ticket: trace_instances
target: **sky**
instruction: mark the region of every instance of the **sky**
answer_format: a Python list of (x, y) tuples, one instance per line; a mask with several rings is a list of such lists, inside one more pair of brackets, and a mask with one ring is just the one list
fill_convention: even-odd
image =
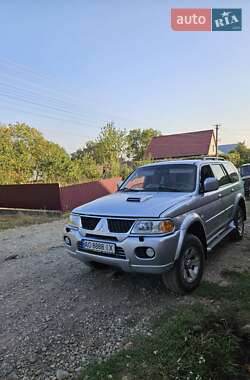
[[(0, 123), (24, 122), (39, 129), (45, 137), (64, 146), (69, 153), (81, 147), (89, 140), (96, 137), (106, 122), (113, 121), (117, 127), (128, 130), (134, 128), (155, 128), (166, 134), (185, 132), (212, 128), (215, 123), (220, 122), (220, 143), (234, 143), (245, 140), (250, 146), (250, 114), (249, 110), (250, 68), (250, 45), (249, 18), (250, 4), (248, 0), (221, 0), (217, 1), (199, 0), (58, 0), (0, 0)], [(170, 8), (242, 8), (243, 32), (175, 32), (170, 29)]]

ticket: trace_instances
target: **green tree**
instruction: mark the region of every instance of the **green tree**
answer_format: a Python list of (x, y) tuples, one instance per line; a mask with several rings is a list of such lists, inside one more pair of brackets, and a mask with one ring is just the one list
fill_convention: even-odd
[(44, 139), (41, 133), (34, 128), (30, 128), (25, 124), (21, 123), (17, 123), (13, 125), (3, 126), (0, 127), (0, 183), (24, 183), (29, 181), (33, 176), (37, 160), (41, 157), (41, 151), (39, 147), (43, 143)]
[(241, 157), (240, 159), (240, 154), (237, 152), (235, 151), (233, 151), (229, 153), (228, 154), (225, 158), (232, 162), (236, 167), (239, 167), (240, 165)]
[(93, 180), (98, 179), (102, 176), (102, 171), (101, 167), (97, 165), (95, 160), (93, 158), (89, 153), (85, 153), (83, 156), (73, 162), (78, 166), (79, 170), (79, 177), (81, 181), (88, 180)]
[(116, 128), (113, 123), (109, 123), (103, 127), (96, 141), (97, 145), (98, 155), (96, 158), (97, 163), (112, 163), (110, 162), (121, 160), (125, 152), (126, 144), (125, 131)]
[(229, 152), (226, 158), (233, 162), (236, 166), (239, 166), (246, 163), (250, 163), (250, 148), (247, 147), (245, 143), (246, 142), (240, 142), (236, 145), (235, 149)]
[(125, 131), (119, 129), (115, 127), (113, 123), (107, 123), (101, 130), (98, 136), (95, 140), (89, 140), (82, 149), (79, 149), (71, 155), (73, 159), (81, 159), (85, 154), (89, 155), (94, 159), (97, 164), (105, 164), (109, 163), (114, 160), (120, 160), (124, 156), (126, 148), (126, 137)]
[(49, 141), (44, 141), (42, 148), (43, 154), (40, 158), (36, 163), (35, 171), (36, 175), (36, 180), (49, 183), (54, 182), (66, 183), (70, 182), (74, 182), (75, 178), (72, 172), (72, 166), (70, 156), (65, 150), (57, 144)]
[(125, 157), (126, 151), (126, 135), (124, 131), (115, 127), (113, 123), (107, 123), (101, 130), (98, 136), (95, 140), (91, 140), (87, 142), (83, 148), (78, 150), (72, 154), (72, 160), (88, 160), (92, 157), (92, 165), (94, 165), (94, 161), (99, 169), (95, 169), (100, 172), (102, 168), (100, 176), (105, 177), (120, 176), (122, 158)]
[(147, 148), (153, 136), (158, 136), (162, 133), (159, 131), (151, 128), (147, 129), (142, 129), (136, 128), (138, 129), (134, 129), (130, 130), (127, 136), (127, 156), (132, 159), (136, 161), (144, 160), (144, 156)]
[(239, 164), (241, 165), (246, 163), (250, 163), (250, 149), (246, 146), (245, 142), (239, 142), (234, 150), (236, 152), (240, 155), (240, 162)]
[(72, 163), (69, 155), (63, 148), (56, 144), (45, 139), (41, 133), (36, 129), (29, 126), (23, 123), (16, 123), (16, 124), (5, 126), (1, 124), (0, 129), (0, 184), (9, 184), (35, 182), (57, 182), (66, 183), (70, 181), (76, 181), (76, 172)]

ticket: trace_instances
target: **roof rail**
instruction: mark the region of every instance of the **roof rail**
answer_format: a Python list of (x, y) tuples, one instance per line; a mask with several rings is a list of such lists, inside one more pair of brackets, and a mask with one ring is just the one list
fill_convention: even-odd
[(202, 158), (204, 159), (202, 160), (213, 160), (220, 161), (224, 161), (226, 160), (222, 157), (214, 157), (206, 156)]

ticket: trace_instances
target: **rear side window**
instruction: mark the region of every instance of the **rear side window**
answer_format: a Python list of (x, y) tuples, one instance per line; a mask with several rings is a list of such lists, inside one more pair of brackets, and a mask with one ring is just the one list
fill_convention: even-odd
[(217, 179), (219, 183), (219, 186), (223, 186), (229, 183), (230, 183), (230, 179), (224, 168), (219, 164), (211, 164), (214, 175)]
[(239, 181), (239, 175), (237, 170), (234, 165), (230, 162), (226, 162), (224, 163), (223, 164), (223, 165), (225, 168), (230, 178), (231, 182), (233, 182), (234, 183)]

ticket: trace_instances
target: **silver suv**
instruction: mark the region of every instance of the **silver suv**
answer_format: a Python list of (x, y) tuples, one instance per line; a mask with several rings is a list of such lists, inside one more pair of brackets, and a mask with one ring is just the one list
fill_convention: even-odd
[(218, 160), (179, 160), (154, 163), (137, 168), (118, 188), (117, 192), (78, 207), (73, 210), (64, 231), (64, 241), (69, 253), (74, 257), (79, 259), (89, 266), (104, 264), (117, 267), (124, 271), (161, 274), (165, 285), (168, 289), (177, 293), (189, 292), (196, 288), (200, 282), (203, 274), (204, 262), (210, 252), (223, 238), (230, 234), (237, 240), (242, 239), (244, 232), (244, 222), (246, 218), (246, 208), (243, 184), (237, 170), (231, 162)]

